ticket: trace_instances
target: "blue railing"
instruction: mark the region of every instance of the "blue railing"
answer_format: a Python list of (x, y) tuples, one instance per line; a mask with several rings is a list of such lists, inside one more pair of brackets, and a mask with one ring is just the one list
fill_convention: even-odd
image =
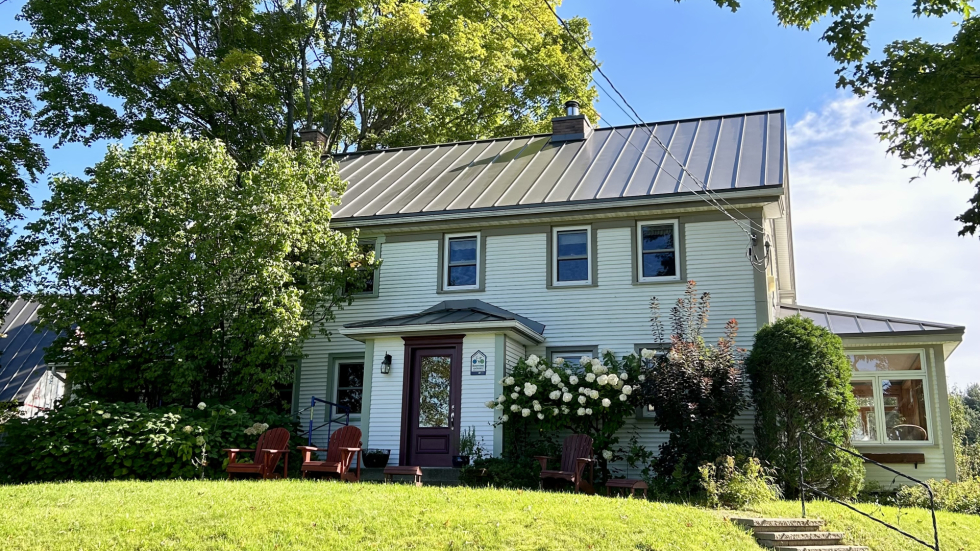
[[(323, 400), (311, 395), (310, 406), (296, 413), (299, 418), (304, 412), (309, 412), (308, 430), (305, 432), (308, 439), (308, 445), (312, 446), (314, 431), (326, 426), (328, 435), (327, 438), (327, 445), (329, 445), (329, 438), (333, 434), (332, 425), (336, 424), (347, 427), (350, 423), (350, 408), (347, 406)], [(318, 403), (322, 404), (327, 408), (324, 417), (326, 421), (314, 427), (314, 417)]]

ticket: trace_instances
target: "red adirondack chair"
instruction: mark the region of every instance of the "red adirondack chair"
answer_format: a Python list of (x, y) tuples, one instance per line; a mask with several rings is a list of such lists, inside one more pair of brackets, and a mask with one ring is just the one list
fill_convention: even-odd
[[(276, 428), (267, 431), (260, 436), (255, 449), (225, 449), (229, 456), (229, 462), (226, 469), (230, 480), (233, 475), (257, 475), (262, 479), (276, 478), (280, 476), (274, 473), (281, 457), (285, 457), (284, 468), (281, 476), (285, 478), (288, 474), (288, 455), (290, 434), (286, 428)], [(254, 453), (253, 463), (237, 463), (238, 456), (243, 453)]]
[[(545, 480), (550, 479), (564, 480), (573, 483), (576, 492), (583, 491), (590, 494), (594, 494), (594, 458), (592, 445), (594, 441), (588, 435), (576, 434), (565, 437), (563, 444), (560, 470), (547, 470), (547, 461), (554, 458), (546, 456), (534, 456), (541, 463), (540, 484), (541, 489)], [(584, 481), (584, 468), (589, 465), (589, 482)]]
[[(301, 446), (297, 448), (302, 451), (303, 459), (301, 470), (304, 478), (310, 473), (318, 473), (322, 475), (338, 475), (340, 479), (352, 482), (360, 482), (361, 472), (361, 430), (353, 426), (346, 426), (339, 429), (332, 434), (329, 441), (328, 448), (324, 449), (308, 446)], [(311, 453), (326, 451), (326, 459), (322, 461), (311, 460)], [(356, 454), (357, 460), (356, 473), (350, 472), (350, 467)]]

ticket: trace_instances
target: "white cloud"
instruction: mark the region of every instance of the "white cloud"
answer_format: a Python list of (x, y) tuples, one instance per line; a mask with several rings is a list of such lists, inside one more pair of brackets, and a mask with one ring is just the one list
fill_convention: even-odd
[(879, 117), (857, 98), (843, 96), (826, 104), (819, 113), (809, 112), (789, 129), (790, 177), (797, 283), (799, 304), (964, 325), (967, 329), (963, 342), (947, 362), (949, 384), (963, 386), (970, 382), (980, 382), (980, 266), (980, 238), (957, 236), (960, 225), (952, 219), (965, 210), (973, 189), (945, 173), (932, 173), (910, 182), (917, 171), (903, 168), (901, 160), (886, 153), (886, 145), (878, 140)]

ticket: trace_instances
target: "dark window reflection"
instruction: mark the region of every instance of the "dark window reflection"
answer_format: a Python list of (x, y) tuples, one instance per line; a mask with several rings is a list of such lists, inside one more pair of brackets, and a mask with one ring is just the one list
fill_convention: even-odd
[(337, 386), (337, 398), (336, 402), (340, 405), (349, 407), (351, 413), (361, 413), (363, 396), (363, 387), (364, 365), (362, 362), (338, 363)]
[(643, 253), (643, 277), (667, 277), (676, 275), (675, 252), (658, 252), (654, 253)]
[(421, 360), (419, 410), (419, 424), (419, 428), (447, 427), (449, 423), (451, 372), (451, 358), (447, 356), (423, 356)]
[(477, 236), (470, 237), (450, 238), (448, 244), (447, 275), (446, 287), (471, 286), (477, 286)]
[(641, 225), (642, 271), (642, 277), (646, 278), (665, 277), (672, 277), (677, 275), (675, 246), (674, 241), (674, 225)]
[(557, 232), (557, 281), (563, 282), (570, 281), (585, 281), (589, 280), (588, 235), (588, 230), (572, 230)]

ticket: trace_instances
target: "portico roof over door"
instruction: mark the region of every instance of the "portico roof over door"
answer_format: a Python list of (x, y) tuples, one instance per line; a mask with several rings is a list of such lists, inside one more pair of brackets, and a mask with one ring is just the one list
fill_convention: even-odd
[(419, 313), (378, 319), (346, 324), (341, 328), (340, 333), (352, 339), (359, 340), (395, 335), (406, 336), (416, 336), (451, 333), (483, 332), (490, 331), (510, 334), (524, 344), (532, 345), (544, 342), (544, 325), (514, 313), (479, 300), (454, 300), (441, 302)]

